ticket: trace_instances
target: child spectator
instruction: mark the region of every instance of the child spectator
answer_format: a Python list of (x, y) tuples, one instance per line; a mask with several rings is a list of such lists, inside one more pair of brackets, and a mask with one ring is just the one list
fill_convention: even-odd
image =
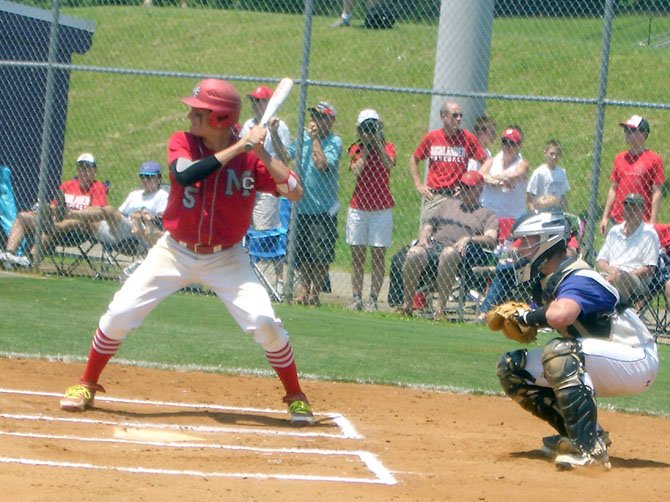
[(530, 178), (527, 189), (527, 202), (529, 210), (536, 209), (535, 204), (538, 197), (546, 195), (552, 195), (558, 197), (560, 201), (561, 207), (564, 211), (568, 211), (568, 203), (566, 194), (570, 188), (567, 176), (565, 169), (557, 164), (562, 154), (562, 149), (560, 144), (555, 138), (548, 141), (544, 150), (545, 163), (534, 170)]

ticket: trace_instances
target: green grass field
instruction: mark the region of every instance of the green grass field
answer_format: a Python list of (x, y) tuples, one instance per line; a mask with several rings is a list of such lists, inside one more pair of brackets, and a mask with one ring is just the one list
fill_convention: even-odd
[[(167, 137), (175, 130), (186, 128), (185, 109), (177, 99), (188, 94), (199, 75), (216, 74), (232, 79), (244, 95), (264, 79), (299, 78), (303, 31), (303, 16), (202, 8), (182, 9), (169, 7), (149, 9), (134, 7), (65, 8), (67, 14), (97, 22), (91, 51), (73, 59), (73, 63), (98, 68), (132, 69), (134, 73), (76, 71), (72, 73), (65, 155), (66, 176), (74, 175), (74, 160), (80, 151), (93, 150), (101, 163), (100, 176), (112, 181), (111, 202), (118, 205), (134, 185), (137, 165), (150, 157), (164, 162)], [(407, 160), (427, 128), (435, 57), (436, 25), (402, 22), (391, 30), (330, 29), (331, 17), (316, 16), (313, 25), (309, 78), (316, 82), (307, 88), (308, 105), (325, 98), (338, 108), (339, 114), (335, 129), (346, 146), (354, 141), (356, 115), (361, 108), (375, 107), (382, 115), (388, 140), (397, 143), (398, 165), (392, 176), (392, 189), (396, 200), (394, 242), (389, 256), (416, 236), (420, 203), (407, 171)], [(495, 18), (489, 69), (489, 92), (499, 95), (551, 96), (590, 99), (596, 98), (603, 21), (591, 18)], [(542, 149), (549, 138), (558, 138), (564, 144), (563, 166), (567, 169), (571, 184), (570, 202), (573, 213), (586, 213), (589, 199), (596, 110), (593, 104), (550, 103), (516, 100), (489, 99), (486, 112), (497, 120), (500, 129), (511, 122), (522, 126), (526, 136), (523, 154), (533, 168), (543, 162)], [(613, 29), (608, 98), (668, 104), (665, 82), (667, 50), (639, 44), (647, 37), (650, 21), (642, 15), (617, 18)], [(612, 159), (625, 145), (618, 122), (640, 109), (612, 105), (605, 118), (599, 201), (604, 202)], [(653, 126), (649, 146), (670, 159), (670, 147), (662, 132), (670, 127), (670, 112), (660, 109), (642, 110)], [(299, 94), (297, 89), (280, 112), (295, 134)], [(340, 180), (340, 200), (345, 208), (353, 188), (353, 177), (348, 174), (343, 159)], [(335, 267), (347, 270), (351, 259), (348, 247), (340, 238)], [(655, 17), (652, 34), (670, 31), (670, 18)], [(407, 90), (394, 92), (364, 89), (360, 86), (388, 86)], [(662, 221), (670, 221), (670, 206), (663, 204)], [(166, 73), (162, 75), (138, 75), (141, 70)], [(340, 235), (344, 235), (344, 214), (340, 214)], [(245, 101), (242, 117), (251, 114)]]
[[(277, 311), (291, 335), (299, 368), (305, 378), (312, 379), (425, 387), (433, 389), (502, 394), (494, 370), (501, 353), (522, 347), (480, 325), (437, 323), (422, 319), (406, 319), (393, 314), (350, 313), (340, 308), (325, 306), (319, 309), (297, 306), (277, 305)], [(55, 278), (0, 274), (0, 301), (3, 313), (0, 323), (0, 356), (21, 354), (32, 357), (85, 360), (98, 319), (118, 287), (117, 283), (79, 278)], [(254, 373), (273, 376), (261, 350), (252, 339), (241, 332), (215, 297), (189, 294), (177, 294), (166, 300), (123, 343), (114, 361), (171, 368), (230, 373)], [(600, 401), (600, 405), (646, 413), (670, 415), (670, 348), (665, 344), (660, 347), (661, 367), (659, 377), (650, 391), (638, 396)], [(547, 340), (549, 335), (540, 335), (540, 343)]]

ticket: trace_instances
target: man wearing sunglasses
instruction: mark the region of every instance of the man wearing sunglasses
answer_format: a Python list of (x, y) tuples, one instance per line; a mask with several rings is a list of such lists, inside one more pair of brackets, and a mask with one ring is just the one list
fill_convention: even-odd
[[(469, 159), (473, 159), (481, 164), (487, 157), (486, 152), (474, 134), (460, 126), (463, 116), (460, 105), (454, 102), (444, 102), (439, 115), (443, 124), (442, 128), (429, 131), (423, 138), (409, 160), (409, 168), (416, 190), (425, 201), (424, 212), (424, 219), (429, 216), (429, 212), (445, 198), (452, 197), (459, 185), (460, 176), (467, 171)], [(425, 182), (419, 173), (419, 161), (428, 160), (428, 168)]]
[(609, 222), (618, 223), (623, 222), (623, 201), (628, 194), (635, 193), (642, 195), (645, 205), (643, 217), (644, 221), (653, 224), (658, 222), (662, 193), (662, 188), (665, 180), (663, 160), (659, 155), (646, 147), (646, 141), (650, 132), (650, 126), (647, 120), (638, 115), (633, 115), (625, 122), (620, 123), (629, 149), (620, 153), (615, 157), (612, 172), (610, 177), (611, 185), (607, 195), (605, 206), (600, 224), (600, 231), (604, 236), (607, 232), (607, 227)]

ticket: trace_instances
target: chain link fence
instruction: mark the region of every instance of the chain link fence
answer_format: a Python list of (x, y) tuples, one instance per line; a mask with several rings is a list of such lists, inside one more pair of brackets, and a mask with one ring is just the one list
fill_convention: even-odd
[[(100, 231), (134, 190), (147, 189), (139, 167), (150, 160), (161, 164), (163, 185), (169, 183), (165, 142), (174, 131), (189, 129), (188, 108), (179, 102), (201, 78), (216, 77), (234, 83), (243, 98), (240, 125), (254, 116), (254, 94), (261, 85), (273, 89), (281, 77), (290, 76), (297, 85), (278, 113), (289, 129), (293, 168), (301, 174), (310, 203), (291, 207), (273, 200), (280, 230), (270, 235), (269, 255), (258, 261), (259, 273), (277, 296), (374, 308), (396, 308), (409, 300), (396, 281), (403, 270), (404, 253), (428, 217), (424, 205), (427, 185), (450, 200), (455, 180), (433, 178), (425, 172), (429, 156), (458, 165), (473, 156), (472, 170), (483, 166), (487, 190), (501, 190), (495, 195), (500, 222), (519, 215), (506, 210), (514, 206), (527, 207), (527, 181), (551, 154), (565, 171), (569, 184), (564, 203), (574, 218), (581, 255), (594, 264), (605, 239), (601, 228), (615, 156), (631, 147), (621, 124), (637, 114), (651, 126), (644, 146), (668, 161), (670, 150), (665, 133), (670, 127), (670, 107), (665, 86), (670, 38), (670, 1), (571, 1), (305, 0), (158, 0), (148, 1), (81, 0), (37, 1), (0, 2), (1, 48), (0, 62), (2, 135), (0, 147), (4, 187), (13, 186), (15, 210), (3, 191), (3, 249), (21, 261), (4, 260), (9, 269), (29, 262), (43, 272), (77, 273), (118, 279), (138, 262), (156, 235), (137, 247), (119, 248), (114, 224)], [(452, 284), (421, 280), (429, 297), (441, 287), (447, 290), (445, 308), (456, 304), (459, 317), (475, 316), (491, 282), (498, 255), (490, 254), (460, 268)], [(95, 157), (94, 177), (103, 185), (107, 204), (66, 231), (61, 223), (81, 200), (54, 198), (62, 182), (86, 175), (76, 161), (86, 151)], [(464, 150), (419, 151), (423, 137), (455, 112), (462, 127), (476, 133), (492, 162)], [(326, 181), (310, 170), (314, 120), (331, 113), (332, 136), (328, 140), (336, 157)], [(639, 183), (661, 191), (655, 223), (670, 222), (664, 179), (657, 177)], [(298, 239), (300, 216), (321, 214), (315, 236)], [(307, 265), (319, 242), (334, 253), (324, 269)], [(500, 170), (521, 159), (526, 175), (508, 182)], [(124, 213), (124, 237), (137, 236), (139, 223)], [(503, 153), (502, 136), (514, 139), (518, 156)], [(382, 230), (371, 247), (362, 229)], [(314, 283), (306, 295), (300, 286), (305, 277)], [(411, 158), (415, 157), (419, 180), (411, 175)], [(264, 232), (268, 224), (257, 217), (256, 228)], [(641, 295), (640, 308), (656, 295)], [(159, 219), (147, 218), (143, 225), (160, 225)], [(410, 301), (422, 309), (424, 300), (418, 296)], [(12, 236), (17, 223), (25, 232)]]

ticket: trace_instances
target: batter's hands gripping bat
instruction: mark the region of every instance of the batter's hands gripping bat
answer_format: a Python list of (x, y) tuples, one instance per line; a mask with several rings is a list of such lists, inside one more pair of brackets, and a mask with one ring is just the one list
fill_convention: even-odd
[[(258, 125), (265, 127), (269, 121), (271, 117), (275, 115), (278, 110), (286, 99), (290, 93), (294, 84), (292, 79), (288, 77), (281, 79), (271, 98), (269, 100), (265, 111)], [(248, 143), (244, 145), (247, 151), (251, 150), (254, 146), (250, 143)]]

